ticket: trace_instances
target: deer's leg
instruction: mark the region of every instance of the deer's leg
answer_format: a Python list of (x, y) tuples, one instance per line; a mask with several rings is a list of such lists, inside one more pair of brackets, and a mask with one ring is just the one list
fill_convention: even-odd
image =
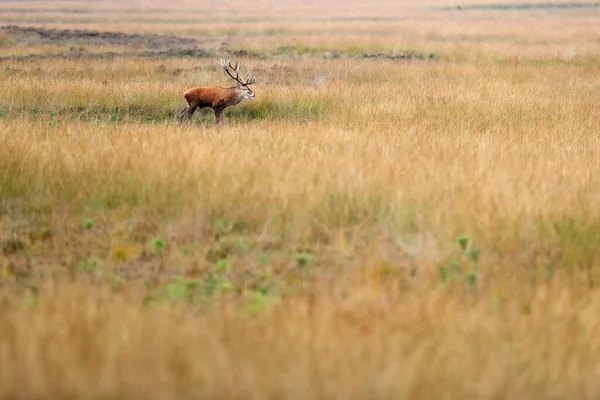
[(187, 116), (190, 119), (188, 120), (192, 120), (192, 117), (194, 113), (198, 107), (198, 105), (197, 104), (193, 104), (188, 107)]
[(182, 110), (177, 113), (177, 117), (181, 124), (183, 121), (184, 116), (189, 108), (189, 103), (188, 106), (184, 107)]
[(214, 114), (215, 114), (216, 124), (220, 124), (222, 120), (222, 118), (223, 108), (219, 108), (221, 107), (217, 108), (213, 108)]

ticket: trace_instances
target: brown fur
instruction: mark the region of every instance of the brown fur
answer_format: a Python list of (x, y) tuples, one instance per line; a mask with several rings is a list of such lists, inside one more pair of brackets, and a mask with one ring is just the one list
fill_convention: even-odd
[(177, 113), (181, 121), (185, 116), (191, 120), (192, 116), (197, 108), (211, 107), (214, 112), (217, 124), (221, 122), (222, 113), (225, 108), (236, 105), (243, 99), (243, 90), (238, 86), (228, 87), (214, 86), (212, 87), (199, 87), (190, 89), (184, 93), (184, 97), (189, 105)]

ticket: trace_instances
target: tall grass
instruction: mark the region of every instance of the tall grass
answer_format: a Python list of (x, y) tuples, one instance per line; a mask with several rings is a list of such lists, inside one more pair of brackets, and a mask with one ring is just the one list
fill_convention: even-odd
[[(0, 397), (141, 398), (484, 398), (597, 397), (597, 353), (600, 211), (599, 149), (600, 100), (594, 56), (583, 62), (525, 54), (518, 45), (501, 47), (520, 56), (487, 58), (484, 42), (460, 64), (445, 61), (405, 62), (376, 59), (259, 59), (242, 61), (257, 74), (256, 98), (226, 110), (223, 126), (214, 126), (211, 111), (203, 110), (192, 123), (178, 124), (173, 115), (186, 104), (181, 93), (193, 86), (230, 83), (212, 61), (185, 59), (46, 60), (0, 64), (0, 382)], [(318, 35), (301, 40), (338, 43)], [(296, 6), (306, 17), (316, 10)], [(277, 43), (266, 36), (263, 50)], [(388, 36), (377, 39), (391, 46)]]

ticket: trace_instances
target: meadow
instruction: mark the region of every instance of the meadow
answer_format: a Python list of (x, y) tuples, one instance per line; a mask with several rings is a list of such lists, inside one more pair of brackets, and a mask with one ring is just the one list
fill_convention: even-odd
[[(600, 173), (600, 4), (593, 2), (555, 3), (415, 1), (209, 2), (94, 1), (0, 2), (0, 398), (208, 398), (212, 399), (597, 398), (600, 393)], [(211, 110), (197, 112), (192, 123), (178, 123), (174, 114), (184, 106), (183, 92), (192, 87), (233, 83), (214, 61), (225, 56), (256, 74), (255, 97), (225, 111), (223, 125), (215, 126)]]

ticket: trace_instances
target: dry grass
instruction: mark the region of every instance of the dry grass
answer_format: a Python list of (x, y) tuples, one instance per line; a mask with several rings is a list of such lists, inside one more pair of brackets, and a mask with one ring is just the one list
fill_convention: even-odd
[[(486, 15), (506, 15), (496, 11), (467, 11), (476, 23), (470, 30), (481, 38), (465, 58), (459, 50), (469, 39), (446, 45), (412, 25), (393, 35), (441, 49), (447, 59), (404, 62), (379, 59), (323, 59), (314, 53), (269, 55), (277, 46), (302, 43), (347, 51), (358, 42), (299, 31), (297, 42), (264, 36), (260, 22), (248, 22), (265, 59), (242, 59), (257, 75), (257, 98), (225, 111), (226, 125), (214, 128), (212, 115), (206, 111), (193, 124), (179, 125), (172, 116), (185, 104), (181, 94), (191, 86), (228, 82), (211, 59), (129, 57), (105, 59), (7, 61), (0, 65), (0, 395), (5, 398), (531, 398), (598, 398), (600, 241), (599, 102), (597, 27), (578, 33), (568, 24), (585, 19), (584, 10), (551, 15), (516, 44), (485, 39), (505, 28), (485, 27)], [(324, 2), (290, 6), (301, 17), (382, 16), (387, 2), (365, 8), (357, 1), (344, 9)], [(88, 2), (36, 3), (36, 14), (66, 15), (65, 9), (88, 8)], [(283, 9), (260, 2), (235, 18), (276, 17)], [(375, 31), (371, 49), (393, 51), (394, 39)], [(113, 3), (100, 3), (88, 9), (103, 17), (123, 12)], [(564, 42), (550, 42), (552, 23), (565, 20)], [(216, 19), (233, 17), (233, 9), (212, 2)], [(81, 43), (36, 43), (39, 53)], [(411, 9), (414, 16), (433, 6), (407, 2), (393, 7)], [(510, 18), (535, 19), (540, 10), (516, 11)], [(174, 32), (182, 28), (172, 22), (179, 11), (163, 18)], [(346, 24), (337, 20), (333, 24), (310, 22), (323, 30)], [(150, 16), (165, 5), (156, 4), (139, 12)], [(455, 25), (440, 25), (439, 34), (446, 37)], [(6, 3), (9, 7), (26, 9), (28, 3)], [(16, 45), (7, 37), (2, 53)], [(118, 30), (137, 30), (134, 23)]]
[(208, 311), (196, 313), (173, 308), (140, 310), (140, 297), (128, 290), (120, 294), (101, 292), (98, 287), (72, 284), (50, 288), (34, 310), (19, 304), (2, 309), (3, 343), (0, 363), (3, 372), (2, 389), (4, 397), (149, 398), (392, 398), (403, 397), (436, 398), (547, 398), (562, 397), (595, 398), (599, 394), (595, 371), (598, 357), (598, 293), (562, 276), (536, 287), (522, 285), (520, 289), (494, 284), (497, 289), (483, 293), (452, 290), (398, 291), (397, 280), (363, 275), (344, 285), (313, 285), (308, 296), (283, 298), (256, 316), (239, 311), (229, 302), (219, 302)]
[[(99, 2), (77, 1), (44, 3), (23, 1), (1, 3), (0, 8), (0, 24), (14, 24), (76, 29), (176, 34), (194, 38), (202, 42), (204, 48), (218, 49), (222, 47), (275, 54), (280, 47), (295, 48), (301, 52), (322, 51), (342, 51), (359, 54), (377, 52), (413, 52), (436, 55), (444, 59), (455, 61), (486, 62), (510, 59), (528, 62), (598, 58), (600, 51), (600, 26), (597, 22), (600, 9), (595, 1), (561, 2), (557, 4), (577, 4), (579, 7), (552, 8), (544, 1), (527, 2), (527, 4), (540, 4), (540, 8), (512, 9), (523, 2), (515, 0), (499, 1), (483, 0), (421, 2), (413, 1), (346, 1), (341, 8), (338, 0), (305, 3), (291, 2), (253, 1), (251, 8), (244, 2), (183, 1), (175, 7), (166, 3), (141, 0), (124, 2), (108, 1)], [(5, 52), (19, 49), (6, 43)]]

